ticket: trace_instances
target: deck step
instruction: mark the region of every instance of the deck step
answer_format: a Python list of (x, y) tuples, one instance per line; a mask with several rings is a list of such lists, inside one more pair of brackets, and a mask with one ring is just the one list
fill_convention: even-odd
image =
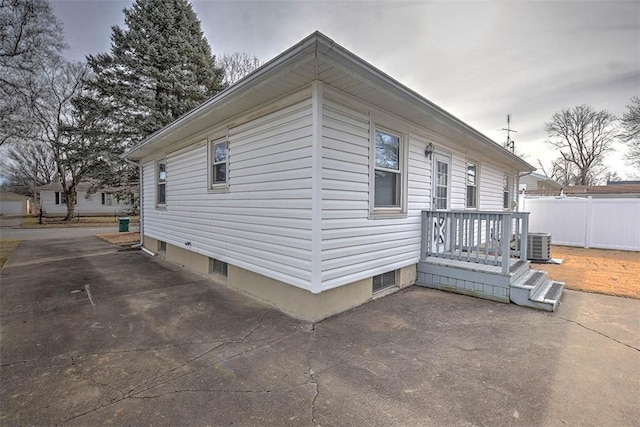
[(511, 287), (517, 287), (529, 290), (529, 291), (534, 289), (536, 285), (543, 282), (546, 277), (546, 272), (535, 270), (530, 270), (529, 272), (514, 283), (512, 283)]
[(531, 300), (537, 302), (541, 302), (554, 303), (559, 299), (564, 288), (564, 283), (555, 281), (548, 281), (548, 286), (545, 286), (544, 291), (531, 296)]
[(510, 299), (513, 303), (523, 306), (554, 312), (560, 300), (562, 292), (564, 288), (564, 283), (547, 279), (547, 272), (535, 270), (531, 270), (526, 274), (519, 278), (511, 284), (510, 293)]

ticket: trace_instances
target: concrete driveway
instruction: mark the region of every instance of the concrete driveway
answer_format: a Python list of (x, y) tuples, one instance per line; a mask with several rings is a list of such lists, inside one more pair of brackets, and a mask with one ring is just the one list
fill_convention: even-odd
[(5, 425), (302, 425), (616, 425), (636, 425), (640, 415), (640, 301), (568, 291), (555, 314), (416, 287), (400, 292), (314, 325), (301, 322), (174, 265), (138, 252), (117, 252), (117, 248), (95, 238), (23, 241), (1, 273), (0, 354), (0, 424)]

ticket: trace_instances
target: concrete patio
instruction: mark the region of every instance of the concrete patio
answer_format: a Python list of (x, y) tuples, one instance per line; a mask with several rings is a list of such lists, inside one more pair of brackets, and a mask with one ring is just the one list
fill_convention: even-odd
[(414, 286), (314, 325), (301, 322), (173, 264), (136, 252), (125, 252), (94, 237), (23, 241), (1, 272), (0, 424), (8, 425), (284, 425), (635, 425), (640, 417), (640, 301), (568, 291), (554, 314)]

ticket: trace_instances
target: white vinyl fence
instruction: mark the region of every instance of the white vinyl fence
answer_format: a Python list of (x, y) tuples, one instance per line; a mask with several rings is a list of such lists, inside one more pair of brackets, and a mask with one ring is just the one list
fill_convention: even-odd
[(530, 212), (529, 225), (529, 232), (550, 233), (553, 244), (591, 248), (598, 248), (640, 251), (640, 199), (619, 199), (567, 198), (562, 199), (552, 198), (526, 198), (520, 197), (519, 211)]

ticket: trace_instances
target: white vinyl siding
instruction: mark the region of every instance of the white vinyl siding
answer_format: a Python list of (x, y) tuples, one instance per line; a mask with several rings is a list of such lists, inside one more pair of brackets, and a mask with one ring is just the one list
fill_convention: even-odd
[[(373, 179), (370, 169), (370, 123), (367, 115), (325, 98), (323, 108), (322, 147), (322, 291), (397, 269), (418, 262), (420, 243), (420, 211), (428, 207), (428, 183), (425, 179), (430, 168), (424, 155), (426, 143), (421, 140), (409, 138), (408, 215), (401, 218), (369, 219), (369, 179)], [(410, 172), (415, 169), (415, 176)]]
[(483, 162), (480, 176), (479, 191), (479, 206), (480, 210), (489, 211), (500, 211), (504, 210), (503, 205), (503, 178), (505, 174), (504, 170), (498, 166), (488, 162)]
[(149, 161), (144, 163), (144, 190), (145, 235), (266, 276), (306, 289), (311, 287), (311, 138), (311, 100), (306, 100), (228, 130), (228, 149), (227, 192), (210, 192), (208, 186), (208, 170), (210, 166), (206, 139), (176, 152), (167, 154), (170, 175), (166, 185), (171, 198), (165, 211), (153, 209), (155, 180), (153, 162)]
[[(130, 207), (123, 201), (117, 201), (114, 196), (112, 205), (102, 205), (102, 198), (100, 193), (95, 193), (87, 199), (86, 196), (86, 191), (78, 190), (77, 195), (77, 199), (75, 209), (75, 215), (101, 215), (110, 216), (121, 213)], [(47, 215), (66, 215), (67, 209), (65, 204), (56, 204), (55, 190), (40, 190), (40, 204)]]

